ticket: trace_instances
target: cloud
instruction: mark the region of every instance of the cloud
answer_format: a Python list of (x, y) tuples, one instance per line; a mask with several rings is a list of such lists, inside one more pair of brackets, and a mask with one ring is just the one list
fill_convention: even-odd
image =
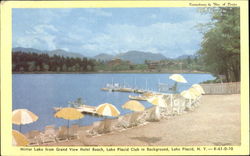
[[(179, 9), (167, 8), (158, 9), (150, 11), (150, 10), (133, 9), (124, 11), (125, 10), (113, 9), (88, 8), (84, 9), (39, 9), (33, 12), (29, 10), (21, 12), (19, 11), (14, 11), (13, 34), (13, 46), (19, 46), (50, 50), (58, 48), (64, 48), (74, 52), (79, 52), (87, 56), (88, 55), (93, 56), (102, 53), (108, 53), (112, 54), (129, 51), (130, 50), (137, 50), (163, 54), (168, 57), (173, 57), (185, 54), (193, 54), (199, 49), (202, 36), (194, 27), (197, 23), (206, 22), (209, 18), (198, 13), (192, 8), (187, 9), (183, 8)], [(131, 18), (130, 11), (134, 13), (144, 12), (145, 14)], [(113, 18), (103, 18), (106, 17), (112, 17)]]
[(44, 25), (38, 25), (34, 27), (30, 30), (25, 31), (25, 33), (18, 37), (14, 36), (14, 46), (19, 46), (37, 48), (49, 50), (52, 50), (57, 48), (56, 43), (55, 45), (56, 34), (53, 35), (53, 33), (57, 33), (58, 31), (59, 30), (52, 25), (46, 25), (42, 24)]
[(157, 15), (155, 14), (151, 14), (149, 17), (149, 18), (154, 19), (158, 18), (157, 17)]
[(101, 16), (108, 17), (112, 16), (112, 13), (102, 10), (104, 9), (96, 8), (90, 8), (86, 9), (86, 13), (87, 12), (91, 14), (93, 14), (97, 16)]
[(105, 33), (93, 35), (82, 47), (85, 50), (90, 51), (93, 53), (104, 52), (115, 53), (123, 51), (124, 52), (131, 50), (138, 50), (151, 52), (158, 53), (162, 53), (168, 56), (174, 56), (177, 52), (179, 55), (184, 54), (190, 54), (194, 53), (197, 49), (201, 36), (193, 27), (195, 23), (191, 21), (187, 21), (182, 23), (157, 23), (145, 26), (139, 26), (124, 24), (108, 24)]

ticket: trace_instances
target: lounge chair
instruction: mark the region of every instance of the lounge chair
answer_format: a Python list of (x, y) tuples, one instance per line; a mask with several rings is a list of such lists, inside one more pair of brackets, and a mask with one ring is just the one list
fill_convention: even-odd
[(172, 112), (173, 114), (177, 113), (178, 115), (184, 112), (185, 108), (185, 99), (181, 98), (176, 98), (178, 99), (174, 99), (173, 102)]
[(68, 130), (67, 132), (68, 128), (65, 126), (60, 126), (56, 135), (56, 141), (58, 142), (66, 140), (68, 140)]
[(157, 109), (156, 105), (155, 107), (150, 108), (152, 109), (146, 110), (148, 111), (147, 114), (146, 121), (153, 122), (159, 121), (161, 117), (160, 110), (156, 110), (159, 109), (159, 106)]
[(195, 100), (190, 99), (186, 99), (185, 102), (185, 111), (193, 111), (194, 109), (194, 104)]
[(129, 118), (129, 123), (128, 127), (133, 127), (138, 125), (142, 123), (142, 118), (141, 118), (143, 114), (143, 112), (134, 112), (133, 114), (132, 112), (130, 119)]
[(112, 131), (112, 121), (114, 120), (110, 119), (106, 119), (102, 122), (104, 122), (103, 133), (108, 133)]
[(103, 133), (104, 129), (104, 122), (102, 121), (96, 121), (98, 122), (94, 122), (93, 125), (92, 129), (88, 130), (87, 133), (92, 136), (97, 135)]
[(56, 131), (54, 126), (52, 125), (49, 126), (46, 126), (45, 129), (44, 133), (41, 133), (41, 138), (43, 143), (54, 142), (56, 141), (55, 137), (56, 139)]
[(129, 128), (129, 124), (130, 116), (128, 115), (124, 115), (126, 116), (122, 116), (118, 117), (117, 122), (115, 126), (116, 129), (118, 130), (122, 130), (128, 128)]
[(41, 132), (37, 130), (33, 130), (27, 133), (27, 138), (29, 141), (29, 145), (40, 145), (42, 142), (40, 134), (41, 136)]
[(79, 125), (77, 124), (72, 125), (69, 129), (69, 139), (76, 139), (77, 137), (77, 133), (79, 130)]
[(85, 131), (78, 131), (78, 138), (81, 143), (86, 146), (87, 145), (89, 145), (89, 137)]

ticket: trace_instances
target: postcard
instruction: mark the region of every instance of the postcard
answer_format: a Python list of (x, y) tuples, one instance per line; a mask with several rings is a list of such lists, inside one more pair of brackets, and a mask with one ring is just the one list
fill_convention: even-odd
[(245, 155), (249, 154), (249, 54), (248, 4), (248, 0), (234, 1), (205, 1), (190, 0), (178, 1), (152, 1), (9, 1), (1, 2), (1, 134), (1, 155)]

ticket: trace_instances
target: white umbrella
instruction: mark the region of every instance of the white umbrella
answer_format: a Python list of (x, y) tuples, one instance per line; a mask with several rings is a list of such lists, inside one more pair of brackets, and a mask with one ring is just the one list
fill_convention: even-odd
[(104, 116), (119, 116), (120, 114), (119, 110), (113, 105), (108, 103), (104, 103), (104, 104), (99, 105), (96, 109), (97, 114)]
[(173, 75), (169, 76), (169, 79), (176, 81), (176, 82), (187, 83), (186, 79), (181, 75), (179, 74), (172, 74)]
[(13, 111), (12, 114), (12, 123), (18, 125), (20, 125), (20, 132), (21, 130), (21, 125), (29, 124), (36, 121), (37, 119), (38, 121), (38, 116), (33, 113), (30, 111), (26, 109), (17, 109)]

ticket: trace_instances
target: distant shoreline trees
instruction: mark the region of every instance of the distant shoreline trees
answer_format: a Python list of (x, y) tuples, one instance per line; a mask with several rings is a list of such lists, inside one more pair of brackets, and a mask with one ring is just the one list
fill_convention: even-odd
[(84, 58), (77, 58), (58, 56), (59, 55), (50, 56), (47, 54), (28, 53), (20, 52), (16, 52), (12, 53), (12, 71), (15, 72), (86, 72), (93, 71), (94, 69), (95, 64), (94, 62), (95, 60)]

